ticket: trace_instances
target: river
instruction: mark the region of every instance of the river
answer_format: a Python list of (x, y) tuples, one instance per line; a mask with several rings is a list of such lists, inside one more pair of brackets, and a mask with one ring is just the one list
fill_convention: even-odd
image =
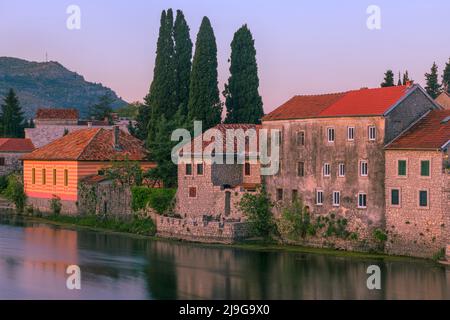
[[(429, 261), (410, 259), (370, 259), (283, 251), (246, 249), (218, 246), (211, 246), (159, 240), (152, 240), (123, 235), (85, 230), (74, 230), (8, 216), (0, 215), (0, 299), (450, 299), (450, 270)], [(69, 290), (66, 286), (66, 268), (70, 265), (79, 265), (81, 272), (81, 290)], [(381, 270), (381, 289), (368, 290), (366, 283), (368, 276), (367, 267), (371, 265), (378, 265)]]

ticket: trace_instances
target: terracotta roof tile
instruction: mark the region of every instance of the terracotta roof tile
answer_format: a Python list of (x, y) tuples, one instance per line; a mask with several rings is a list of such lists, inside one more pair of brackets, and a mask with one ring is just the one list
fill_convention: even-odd
[(78, 111), (77, 109), (57, 109), (43, 108), (39, 108), (36, 113), (36, 119), (40, 120), (45, 119), (62, 119), (73, 120), (77, 120), (79, 116)]
[[(426, 116), (419, 121), (408, 130), (386, 147), (388, 149), (438, 149), (443, 146), (446, 142), (450, 141), (450, 110), (434, 110), (429, 112)], [(442, 121), (447, 118), (447, 121)]]
[(317, 95), (310, 95), (296, 96), (291, 99), (264, 117), (262, 121), (294, 119), (321, 117), (355, 116), (368, 115), (382, 115), (408, 92), (409, 86), (395, 86), (393, 87), (353, 90), (348, 92)]
[(113, 129), (92, 128), (75, 131), (48, 144), (23, 157), (26, 160), (67, 160), (90, 161), (108, 161), (116, 159), (125, 159), (127, 156), (129, 160), (138, 161), (145, 160), (146, 156), (146, 152), (141, 141), (127, 133), (119, 129), (119, 143), (120, 149), (115, 149), (113, 141)]
[(35, 148), (31, 140), (30, 139), (14, 138), (0, 138), (0, 152), (16, 152), (21, 153), (32, 152)]

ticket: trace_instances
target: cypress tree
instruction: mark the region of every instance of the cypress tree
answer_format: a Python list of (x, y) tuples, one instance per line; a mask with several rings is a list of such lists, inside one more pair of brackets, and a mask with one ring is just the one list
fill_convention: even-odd
[(401, 86), (402, 84), (402, 80), (401, 75), (399, 70), (398, 77), (398, 79), (397, 86)]
[(407, 69), (403, 75), (403, 79), (402, 84), (405, 85), (406, 85), (408, 81), (410, 81), (408, 73)]
[(431, 69), (430, 73), (426, 73), (425, 76), (426, 80), (426, 84), (425, 88), (428, 94), (434, 99), (439, 95), (441, 86), (438, 82), (438, 68), (435, 62), (434, 62), (431, 68)]
[(231, 45), (230, 72), (231, 75), (228, 80), (228, 84), (225, 85), (224, 95), (226, 100), (227, 115), (225, 123), (259, 123), (264, 114), (262, 99), (258, 92), (259, 84), (259, 80), (257, 72), (256, 51), (253, 38), (251, 32), (246, 25), (243, 25), (234, 35)]
[(199, 30), (196, 41), (190, 81), (189, 102), (188, 104), (190, 120), (198, 120), (203, 122), (203, 129), (206, 130), (221, 122), (222, 105), (219, 98), (217, 64), (217, 49), (215, 35), (208, 17), (204, 17)]
[(25, 126), (23, 113), (21, 109), (19, 101), (13, 89), (10, 89), (7, 94), (4, 98), (4, 104), (1, 105), (2, 115), (1, 113), (1, 118), (2, 136), (10, 138), (20, 138), (24, 137), (24, 128)]
[(193, 45), (190, 38), (189, 29), (183, 13), (181, 10), (177, 10), (176, 20), (175, 21), (173, 35), (174, 33), (175, 53), (176, 77), (177, 108), (181, 110), (181, 115), (187, 118), (188, 111), (189, 93), (189, 89), (191, 69), (192, 49)]
[(380, 86), (383, 87), (389, 87), (394, 86), (394, 75), (392, 71), (393, 70), (387, 70), (385, 74), (384, 75), (384, 80), (381, 84)]
[(442, 84), (447, 93), (450, 93), (450, 57), (449, 60), (446, 64), (444, 70), (442, 78)]

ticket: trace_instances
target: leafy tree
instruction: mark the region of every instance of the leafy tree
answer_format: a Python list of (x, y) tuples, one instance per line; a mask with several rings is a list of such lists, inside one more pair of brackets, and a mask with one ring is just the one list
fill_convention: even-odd
[(17, 174), (13, 174), (8, 176), (8, 184), (4, 192), (4, 196), (15, 204), (17, 212), (22, 214), (26, 201), (26, 195), (24, 191), (24, 187), (23, 183), (22, 176)]
[(103, 120), (107, 119), (111, 124), (112, 118), (112, 111), (113, 113), (112, 105), (115, 101), (115, 99), (108, 93), (106, 94), (101, 96), (96, 104), (92, 105), (89, 109), (89, 114), (92, 119), (99, 120)]
[(127, 156), (124, 160), (114, 159), (110, 167), (104, 169), (105, 175), (109, 179), (114, 181), (122, 185), (134, 185), (138, 186), (142, 185), (144, 174), (139, 163), (135, 161), (130, 161)]
[(389, 87), (394, 86), (394, 75), (392, 71), (393, 70), (387, 70), (385, 74), (384, 75), (384, 80), (381, 84), (380, 86), (383, 87)]
[(219, 98), (217, 64), (217, 49), (215, 35), (208, 17), (204, 17), (197, 35), (190, 82), (189, 101), (188, 105), (189, 111), (189, 120), (198, 120), (203, 122), (203, 129), (206, 130), (216, 125), (221, 122), (222, 105)]
[(181, 114), (186, 118), (188, 114), (189, 93), (191, 69), (192, 49), (193, 45), (190, 38), (189, 29), (183, 13), (181, 10), (177, 10), (173, 33), (175, 49), (174, 57), (176, 72), (176, 79), (177, 107), (181, 110)]
[(449, 61), (446, 63), (442, 77), (442, 83), (444, 90), (446, 90), (447, 93), (450, 93), (450, 59), (449, 57)]
[(308, 235), (315, 235), (317, 230), (317, 226), (312, 223), (310, 214), (305, 206), (301, 200), (296, 199), (289, 205), (284, 207), (282, 211), (282, 218), (280, 222), (280, 231), (285, 234), (291, 239), (296, 240), (300, 238), (304, 238)]
[(409, 75), (407, 69), (403, 75), (402, 85), (405, 85), (409, 82), (407, 81), (412, 81), (409, 79)]
[(227, 109), (226, 123), (259, 123), (264, 114), (262, 99), (258, 92), (259, 84), (259, 80), (257, 72), (256, 51), (253, 38), (251, 32), (245, 24), (235, 33), (231, 44), (230, 77), (223, 93), (226, 100), (225, 104)]
[(139, 110), (143, 105), (141, 102), (136, 101), (128, 104), (127, 105), (116, 110), (117, 113), (119, 117), (121, 117), (135, 120), (138, 114)]
[(244, 194), (239, 204), (240, 209), (246, 217), (252, 231), (254, 235), (262, 237), (266, 240), (270, 240), (277, 231), (273, 215), (271, 210), (273, 206), (272, 202), (271, 202), (264, 186), (255, 194), (249, 193)]
[(426, 80), (426, 84), (425, 88), (428, 94), (434, 99), (439, 95), (441, 86), (438, 82), (438, 68), (435, 62), (434, 62), (431, 68), (430, 73), (426, 73), (425, 76)]
[(13, 89), (10, 89), (7, 94), (4, 98), (4, 102), (1, 106), (1, 110), (2, 112), (1, 117), (1, 121), (2, 136), (5, 137), (16, 138), (20, 138), (24, 136), (24, 128), (25, 126), (23, 113), (18, 99)]

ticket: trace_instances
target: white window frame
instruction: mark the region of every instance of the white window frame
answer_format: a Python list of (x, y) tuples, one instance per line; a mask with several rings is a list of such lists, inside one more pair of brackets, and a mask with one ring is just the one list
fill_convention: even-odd
[[(355, 128), (354, 126), (350, 126), (348, 127), (347, 128), (347, 141), (354, 141), (355, 137)], [(352, 137), (350, 137), (350, 132), (352, 132)]]
[[(331, 165), (328, 163), (324, 163), (323, 168), (323, 177), (330, 177), (331, 175)], [(326, 170), (327, 169), (329, 170)]]
[[(376, 127), (377, 126), (371, 125), (369, 126), (368, 127), (368, 135), (369, 141), (376, 141), (377, 136), (377, 132)], [(372, 134), (372, 128), (373, 130), (373, 136), (372, 136), (371, 132)]]
[(339, 163), (338, 168), (338, 177), (345, 177), (345, 163)]
[[(324, 193), (322, 189), (317, 189), (316, 192), (316, 205), (319, 206), (323, 206), (324, 197)], [(321, 202), (319, 202), (319, 194), (321, 194)]]
[[(339, 207), (340, 205), (340, 191), (333, 191), (332, 198), (333, 196), (333, 206), (335, 207)], [(336, 203), (336, 199), (338, 200)], [(337, 199), (336, 197), (337, 194)]]
[[(359, 163), (359, 173), (361, 177), (368, 177), (368, 160), (360, 160)], [(367, 172), (363, 173), (363, 164), (365, 164), (366, 169), (365, 171)]]
[[(335, 128), (333, 127), (328, 127), (327, 130), (327, 139), (328, 143), (334, 143), (335, 141), (336, 136), (335, 135)], [(330, 132), (332, 132), (333, 138), (332, 136), (333, 140), (330, 140)]]
[[(359, 209), (366, 209), (367, 207), (367, 194), (364, 192), (359, 192), (358, 195), (358, 200), (357, 198), (358, 203), (357, 204)], [(360, 200), (363, 195), (365, 196), (365, 206), (362, 206), (360, 202)]]

